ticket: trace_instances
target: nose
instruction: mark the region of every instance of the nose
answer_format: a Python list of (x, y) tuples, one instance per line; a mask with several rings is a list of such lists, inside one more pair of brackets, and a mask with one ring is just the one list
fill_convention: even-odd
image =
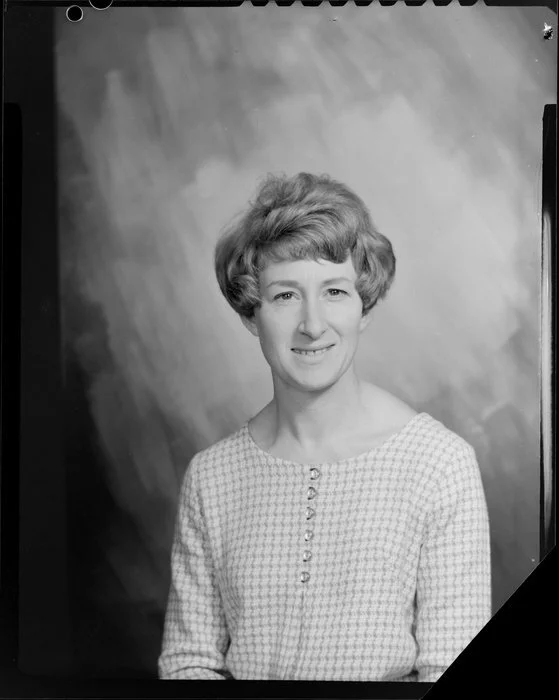
[(303, 306), (302, 317), (299, 326), (299, 331), (305, 335), (312, 339), (319, 339), (326, 329), (326, 322), (320, 306), (318, 303), (308, 303)]

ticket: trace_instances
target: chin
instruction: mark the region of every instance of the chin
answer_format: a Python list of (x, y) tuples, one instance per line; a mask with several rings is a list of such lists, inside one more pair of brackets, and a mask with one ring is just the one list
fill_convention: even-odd
[(324, 379), (317, 378), (314, 380), (298, 380), (296, 379), (289, 383), (293, 386), (295, 386), (299, 389), (311, 393), (319, 393), (327, 390), (334, 386), (340, 377)]

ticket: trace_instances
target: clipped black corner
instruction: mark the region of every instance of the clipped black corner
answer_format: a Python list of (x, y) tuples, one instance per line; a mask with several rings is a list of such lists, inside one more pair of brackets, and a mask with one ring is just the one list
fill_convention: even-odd
[(555, 665), (555, 652), (552, 657), (555, 621), (557, 617), (557, 586), (552, 587), (557, 557), (555, 548), (493, 617), (458, 658), (423, 697), (429, 700), (445, 700), (464, 697), (470, 698), (482, 696), (512, 698), (543, 697)]

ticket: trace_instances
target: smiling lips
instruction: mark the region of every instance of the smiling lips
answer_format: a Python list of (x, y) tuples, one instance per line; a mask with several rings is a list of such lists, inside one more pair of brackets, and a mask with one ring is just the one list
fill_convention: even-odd
[(292, 351), (297, 354), (304, 356), (313, 357), (317, 357), (323, 355), (330, 349), (334, 346), (333, 345), (324, 346), (319, 348), (309, 348), (305, 349), (301, 348), (292, 348)]

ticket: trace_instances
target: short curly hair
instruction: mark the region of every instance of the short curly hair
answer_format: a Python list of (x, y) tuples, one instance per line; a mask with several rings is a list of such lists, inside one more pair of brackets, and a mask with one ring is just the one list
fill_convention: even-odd
[(356, 288), (363, 302), (363, 315), (371, 310), (377, 302), (386, 295), (395, 274), (395, 258), (391, 242), (375, 228), (365, 203), (348, 187), (326, 175), (315, 175), (302, 172), (292, 177), (268, 174), (248, 209), (227, 228), (218, 241), (215, 251), (215, 271), (220, 289), (230, 306), (241, 316), (252, 318), (261, 301), (259, 286), (259, 273), (268, 263), (306, 259), (323, 259), (336, 263), (343, 263), (351, 256), (357, 275)]

